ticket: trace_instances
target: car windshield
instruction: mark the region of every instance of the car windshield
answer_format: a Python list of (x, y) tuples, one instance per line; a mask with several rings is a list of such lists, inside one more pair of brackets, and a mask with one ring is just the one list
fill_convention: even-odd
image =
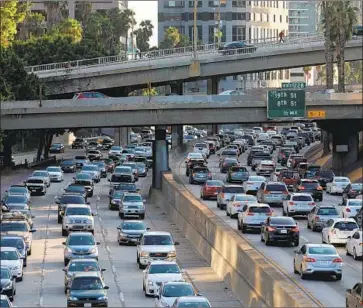
[(309, 247), (308, 250), (308, 254), (325, 255), (336, 255), (337, 253), (338, 252), (334, 249), (336, 248), (328, 247)]
[(91, 246), (95, 245), (95, 241), (93, 237), (92, 236), (80, 235), (73, 235), (75, 236), (71, 236), (68, 241), (68, 245), (73, 246)]
[(266, 206), (252, 206), (250, 207), (249, 208), (249, 212), (252, 213), (270, 213), (270, 208)]
[(61, 165), (74, 165), (74, 162), (72, 161), (65, 161), (61, 162)]
[(52, 147), (60, 147), (63, 145), (59, 143), (54, 143), (56, 144), (52, 144)]
[(87, 152), (90, 154), (100, 154), (100, 152), (96, 150), (91, 150)]
[(233, 193), (235, 194), (240, 193), (244, 193), (244, 190), (242, 186), (237, 187), (237, 186), (235, 187), (224, 187), (223, 192), (226, 193)]
[(190, 153), (188, 154), (188, 158), (191, 158), (189, 159), (194, 158), (202, 158), (202, 154), (200, 153)]
[(110, 150), (113, 151), (122, 151), (122, 148), (118, 146), (112, 146)]
[(334, 177), (334, 173), (331, 171), (320, 171), (320, 177), (332, 178)]
[(28, 193), (28, 189), (25, 187), (10, 187), (9, 190), (10, 193), (21, 193), (23, 194)]
[(149, 272), (149, 274), (175, 274), (180, 273), (180, 271), (179, 267), (175, 264), (153, 264), (155, 265), (150, 265)]
[(123, 167), (116, 167), (115, 172), (118, 173), (125, 173), (127, 174), (132, 173), (132, 168), (130, 167), (126, 167), (127, 166)]
[(349, 179), (343, 178), (335, 178), (335, 182), (340, 182), (344, 183), (349, 182)]
[(264, 177), (256, 176), (253, 176), (249, 177), (248, 181), (251, 182), (264, 182), (266, 179)]
[(208, 186), (215, 186), (219, 187), (223, 186), (223, 182), (222, 181), (214, 180), (209, 180), (211, 181), (207, 181), (206, 184)]
[(91, 214), (91, 212), (89, 208), (83, 207), (75, 208), (67, 207), (65, 215), (68, 216), (75, 215), (90, 216)]
[(308, 201), (312, 202), (313, 201), (312, 196), (308, 195), (299, 195), (297, 196), (293, 196), (292, 199), (294, 201)]
[(47, 170), (49, 172), (61, 172), (61, 169), (57, 167), (48, 167)]
[(309, 182), (303, 181), (301, 185), (307, 189), (315, 189), (315, 188), (319, 187), (319, 183), (317, 182)]
[(138, 169), (145, 169), (145, 164), (141, 163), (138, 163), (137, 166)]
[(231, 168), (231, 171), (234, 172), (248, 172), (246, 168), (244, 167), (235, 166)]
[(286, 185), (278, 184), (269, 184), (267, 185), (266, 186), (266, 190), (271, 191), (285, 191), (287, 190), (285, 186)]
[(355, 184), (351, 184), (351, 189), (354, 190), (362, 190), (363, 184), (359, 183), (353, 183)]
[(78, 160), (85, 160), (88, 158), (85, 156), (75, 156), (75, 158), (73, 159)]
[(113, 193), (112, 198), (115, 199), (120, 199), (124, 196), (125, 192), (123, 191), (117, 191)]
[(362, 206), (362, 200), (356, 199), (358, 200), (349, 200), (349, 206)]
[(16, 251), (1, 251), (0, 261), (1, 260), (17, 260), (19, 259), (19, 255), (18, 254)]
[(26, 223), (22, 222), (13, 222), (9, 223), (5, 222), (2, 222), (0, 225), (0, 231), (4, 232), (5, 231), (18, 231), (25, 232), (29, 231), (28, 225)]
[(172, 239), (171, 236), (167, 235), (148, 235), (144, 237), (144, 244), (142, 245), (172, 245), (174, 244)]
[(174, 285), (170, 284), (172, 285), (165, 285), (163, 289), (162, 296), (165, 297), (175, 297), (190, 296), (194, 296), (194, 291), (191, 285)]
[(37, 171), (35, 172), (34, 172), (32, 176), (37, 177), (48, 177), (48, 172), (45, 172)]
[(256, 197), (255, 197), (251, 195), (237, 195), (235, 199), (235, 201), (254, 201), (258, 202), (257, 201)]
[(5, 201), (7, 203), (25, 203), (23, 204), (27, 203), (27, 198), (23, 195), (11, 195), (7, 197)]
[(126, 230), (145, 230), (145, 226), (141, 221), (140, 223), (136, 222), (123, 222), (121, 225), (121, 229)]
[(203, 301), (203, 302), (198, 300), (198, 301), (179, 302), (177, 307), (181, 307), (185, 308), (194, 307), (200, 308), (205, 307), (209, 307), (211, 306), (207, 303), (209, 302)]
[(139, 195), (125, 195), (123, 199), (124, 202), (142, 202), (142, 197)]
[(137, 189), (135, 184), (130, 184), (124, 183), (119, 185), (114, 189), (125, 191), (136, 191)]
[(66, 191), (71, 192), (71, 191), (76, 192), (85, 192), (86, 188), (85, 190), (84, 186), (78, 185), (80, 186), (74, 185), (70, 185), (72, 186), (68, 186), (66, 189)]
[(358, 225), (354, 222), (347, 222), (339, 221), (341, 222), (337, 222), (334, 227), (335, 229), (339, 229), (341, 231), (353, 231), (354, 229), (358, 229)]
[(63, 195), (60, 199), (60, 203), (63, 204), (84, 204), (86, 203), (84, 197), (76, 195)]
[(90, 165), (88, 166), (83, 166), (81, 170), (82, 171), (98, 171), (98, 166)]
[(83, 173), (78, 173), (76, 176), (76, 180), (91, 180), (91, 176), (89, 174)]
[(99, 268), (98, 262), (92, 261), (78, 261), (74, 262), (71, 262), (68, 268), (68, 271), (71, 272), (85, 272), (96, 271), (100, 271), (100, 266)]
[[(10, 279), (11, 275), (10, 277), (10, 270), (1, 268), (1, 279)], [(1, 304), (0, 306), (3, 307)]]
[(296, 224), (293, 218), (285, 217), (272, 217), (271, 220), (270, 224), (273, 225), (293, 225), (295, 226)]
[(103, 285), (100, 279), (101, 278), (95, 277), (76, 277), (78, 278), (74, 278), (71, 285), (71, 290), (98, 290), (103, 289)]
[(136, 169), (136, 164), (134, 163), (126, 163), (128, 164), (124, 164), (124, 166), (127, 166), (133, 168), (131, 169)]
[(223, 151), (221, 155), (223, 156), (236, 155), (236, 151), (230, 150), (232, 151)]
[(339, 214), (335, 207), (334, 209), (333, 207), (331, 208), (320, 208), (317, 213), (317, 215), (339, 215)]
[(193, 172), (194, 171), (196, 173), (208, 173), (208, 169), (204, 168), (194, 168)]
[(3, 247), (12, 247), (22, 250), (20, 249), (24, 249), (24, 241), (22, 239), (12, 238), (2, 238), (0, 242), (0, 246)]

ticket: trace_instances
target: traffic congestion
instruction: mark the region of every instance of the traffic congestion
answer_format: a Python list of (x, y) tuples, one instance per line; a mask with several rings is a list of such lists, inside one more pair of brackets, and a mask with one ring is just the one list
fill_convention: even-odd
[(291, 283), (297, 282), (314, 295), (325, 307), (357, 307), (362, 305), (361, 287), (362, 283), (362, 183), (353, 183), (348, 177), (335, 175), (333, 171), (308, 161), (307, 154), (310, 147), (320, 140), (320, 131), (313, 123), (299, 123), (293, 126), (277, 127), (252, 127), (223, 131), (218, 134), (196, 141), (192, 149), (180, 163), (179, 173), (190, 192), (239, 233), (291, 278)]
[[(1, 307), (24, 306), (57, 306), (78, 307), (82, 306), (113, 307), (125, 306), (124, 294), (128, 291), (129, 306), (162, 307), (211, 307), (209, 300), (200, 294), (190, 281), (186, 272), (177, 261), (179, 244), (170, 232), (159, 229), (157, 224), (146, 216), (148, 204), (146, 199), (151, 181), (152, 152), (151, 141), (146, 139), (123, 146), (116, 146), (111, 138), (103, 138), (99, 140), (81, 140), (77, 138), (73, 145), (72, 158), (64, 159), (57, 165), (34, 171), (21, 182), (10, 186), (3, 194), (0, 230), (1, 236)], [(44, 252), (43, 261), (39, 259), (40, 252)], [(62, 147), (56, 147), (60, 153), (65, 151)], [(153, 214), (154, 220), (162, 219)], [(140, 293), (145, 296), (140, 298)]]

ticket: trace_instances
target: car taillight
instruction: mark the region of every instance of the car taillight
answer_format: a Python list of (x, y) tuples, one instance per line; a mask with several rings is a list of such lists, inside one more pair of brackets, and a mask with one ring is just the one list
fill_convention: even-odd
[(273, 212), (271, 211), (267, 213), (266, 212), (266, 216), (272, 216), (273, 214)]
[(213, 175), (210, 173), (208, 173), (209, 178), (211, 176)]
[(269, 227), (271, 226), (267, 227), (267, 231), (272, 232), (270, 231), (274, 231), (277, 229), (274, 227)]
[(299, 186), (298, 188), (299, 190), (303, 190), (306, 189), (302, 186)]
[(299, 232), (299, 228), (297, 227), (295, 227), (290, 230), (293, 232)]
[(303, 259), (305, 262), (312, 262), (312, 263), (316, 262), (316, 259), (309, 257), (304, 256)]
[(233, 203), (233, 207), (239, 207), (241, 205), (238, 203)]
[(346, 212), (351, 212), (350, 208), (346, 208)]
[(323, 189), (320, 185), (319, 187), (318, 185), (317, 190), (323, 190)]
[(315, 206), (315, 202), (309, 202), (308, 205), (313, 206)]
[(225, 196), (225, 194), (223, 193), (221, 193), (221, 197), (224, 198)]
[(315, 221), (320, 221), (320, 218), (316, 216), (315, 219)]
[(334, 258), (332, 262), (335, 263), (341, 263), (344, 261), (340, 258), (335, 258), (335, 260)]
[(269, 194), (270, 192), (268, 190), (264, 190), (264, 194)]
[(290, 205), (295, 205), (295, 203), (290, 201), (289, 204)]
[(252, 185), (254, 183), (252, 182), (247, 182), (247, 185)]

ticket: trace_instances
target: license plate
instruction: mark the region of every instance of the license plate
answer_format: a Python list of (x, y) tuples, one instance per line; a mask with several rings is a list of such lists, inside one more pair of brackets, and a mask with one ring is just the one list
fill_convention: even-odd
[(85, 302), (84, 307), (92, 307), (92, 304), (90, 303), (86, 303)]
[(36, 192), (35, 188), (33, 191), (32, 189), (32, 192)]
[(331, 263), (328, 261), (319, 261), (319, 265), (328, 265)]
[(287, 234), (287, 230), (280, 230), (280, 233), (285, 234)]
[(131, 239), (131, 242), (135, 242), (139, 241), (135, 238)]

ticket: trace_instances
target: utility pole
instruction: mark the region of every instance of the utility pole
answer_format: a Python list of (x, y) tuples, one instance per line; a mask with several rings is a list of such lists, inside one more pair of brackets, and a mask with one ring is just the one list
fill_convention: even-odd
[(198, 37), (197, 28), (197, 12), (198, 0), (194, 0), (194, 25), (193, 30), (194, 48), (194, 60), (198, 59), (197, 58), (197, 35)]
[(220, 15), (221, 4), (221, 0), (219, 0), (218, 6), (217, 19), (218, 35), (218, 47), (220, 46), (221, 42), (221, 37), (220, 33), (221, 29), (220, 24), (221, 20)]
[(132, 59), (136, 59), (135, 55), (135, 51), (134, 36), (134, 25), (132, 22), (131, 29), (131, 34), (132, 46), (131, 44), (132, 48)]

